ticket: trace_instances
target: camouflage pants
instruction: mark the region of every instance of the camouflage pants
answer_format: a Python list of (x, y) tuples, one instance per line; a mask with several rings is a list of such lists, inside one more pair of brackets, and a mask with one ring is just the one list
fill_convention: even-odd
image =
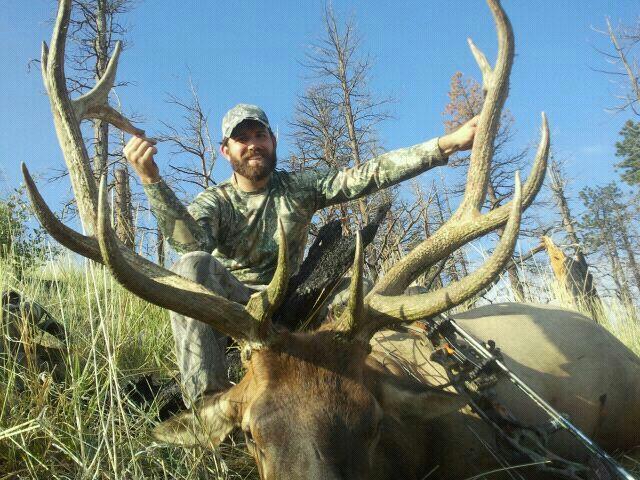
[[(190, 407), (192, 400), (207, 392), (219, 391), (229, 386), (225, 354), (228, 341), (228, 337), (202, 322), (171, 311), (170, 316), (174, 337), (177, 361), (182, 380), (183, 396), (186, 405)], [(234, 277), (216, 258), (205, 252), (191, 252), (181, 257), (172, 268), (175, 273), (205, 286), (225, 298), (245, 305), (255, 290), (245, 285)], [(333, 308), (346, 306), (348, 299), (348, 289), (351, 278), (345, 277), (338, 284), (333, 295), (327, 300), (324, 308)], [(371, 283), (365, 279), (365, 290), (369, 291)]]
[[(186, 405), (190, 406), (192, 399), (196, 399), (206, 392), (221, 390), (229, 386), (225, 356), (228, 341), (228, 337), (202, 322), (171, 311), (170, 315), (175, 344), (177, 361), (182, 380), (183, 396)], [(205, 252), (191, 252), (181, 257), (172, 268), (175, 273), (205, 286), (219, 295), (239, 303), (246, 304), (249, 298), (255, 291), (239, 281), (211, 255)]]

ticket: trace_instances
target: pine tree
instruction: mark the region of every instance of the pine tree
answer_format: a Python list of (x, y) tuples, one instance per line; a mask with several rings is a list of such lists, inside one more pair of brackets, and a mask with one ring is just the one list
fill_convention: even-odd
[(616, 143), (616, 156), (621, 157), (623, 160), (614, 166), (618, 169), (623, 170), (621, 177), (623, 181), (630, 185), (640, 185), (640, 122), (635, 122), (628, 120), (620, 132), (623, 140)]
[(622, 202), (623, 194), (615, 183), (611, 183), (605, 186), (592, 188), (588, 186), (580, 192), (580, 196), (587, 210), (583, 213), (580, 224), (585, 242), (585, 246), (593, 253), (603, 253), (610, 267), (617, 294), (624, 302), (630, 304), (633, 298), (626, 273), (623, 266), (620, 244), (627, 255), (633, 271), (636, 264), (634, 252), (630, 248), (628, 225), (627, 224), (626, 205)]

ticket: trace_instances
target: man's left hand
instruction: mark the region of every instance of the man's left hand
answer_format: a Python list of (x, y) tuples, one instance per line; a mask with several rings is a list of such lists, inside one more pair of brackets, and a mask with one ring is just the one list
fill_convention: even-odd
[(472, 148), (473, 143), (478, 123), (479, 116), (475, 116), (455, 131), (451, 133), (438, 138), (438, 145), (444, 156), (449, 156), (458, 151), (468, 150)]

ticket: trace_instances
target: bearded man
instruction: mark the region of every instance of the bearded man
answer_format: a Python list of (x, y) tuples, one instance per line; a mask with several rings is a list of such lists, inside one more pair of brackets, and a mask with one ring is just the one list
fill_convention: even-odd
[[(173, 268), (176, 273), (202, 284), (228, 299), (245, 304), (251, 295), (268, 284), (276, 268), (278, 247), (278, 221), (282, 221), (286, 235), (291, 274), (295, 274), (302, 262), (310, 223), (315, 212), (328, 206), (359, 198), (413, 177), (436, 166), (446, 165), (449, 156), (457, 151), (471, 148), (477, 124), (476, 117), (455, 132), (414, 146), (385, 153), (357, 167), (340, 170), (289, 172), (276, 170), (276, 140), (264, 111), (255, 105), (239, 104), (227, 112), (222, 121), (222, 153), (234, 169), (231, 178), (200, 193), (186, 209), (161, 177), (153, 158), (157, 151), (155, 140), (134, 136), (124, 149), (124, 154), (139, 175), (162, 233), (175, 250), (183, 255)], [(225, 389), (229, 386), (225, 363), (226, 338), (204, 323), (172, 312), (171, 317), (178, 364), (181, 373), (185, 403), (189, 405), (203, 394)]]

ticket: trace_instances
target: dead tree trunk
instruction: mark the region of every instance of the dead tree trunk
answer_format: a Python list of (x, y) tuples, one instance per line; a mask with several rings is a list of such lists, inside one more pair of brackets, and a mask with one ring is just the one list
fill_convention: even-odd
[(575, 228), (575, 222), (571, 214), (565, 192), (566, 181), (560, 165), (555, 159), (551, 161), (550, 170), (550, 188), (561, 215), (563, 227), (574, 249), (577, 262), (587, 268), (589, 267), (582, 251), (581, 244), (578, 238)]
[(115, 230), (118, 237), (125, 245), (133, 250), (135, 245), (135, 231), (133, 219), (133, 214), (131, 206), (131, 195), (128, 172), (126, 168), (118, 168), (115, 172), (115, 200), (114, 204), (115, 216)]
[(578, 307), (583, 306), (588, 310), (594, 321), (599, 322), (599, 313), (602, 309), (599, 297), (594, 285), (591, 273), (585, 268), (586, 262), (566, 256), (562, 249), (556, 246), (550, 238), (545, 236), (541, 239), (547, 252), (554, 275), (559, 284), (570, 296), (575, 306)]
[[(622, 111), (630, 107), (633, 112), (638, 114), (635, 107), (640, 100), (640, 82), (637, 76), (637, 65), (633, 58), (628, 58), (623, 44), (621, 44), (614, 30), (611, 25), (609, 18), (606, 19), (607, 27), (607, 32), (616, 53), (612, 56), (617, 58), (617, 63), (621, 65), (624, 72), (616, 72), (616, 74), (621, 73), (627, 77), (630, 91), (625, 97), (624, 101), (618, 110)], [(631, 42), (637, 42), (637, 34), (630, 39)]]
[(552, 243), (551, 239), (543, 238), (556, 277), (573, 296), (574, 302), (578, 303), (583, 302), (596, 322), (602, 307), (601, 302), (593, 281), (593, 277), (589, 271), (589, 266), (582, 250), (582, 246), (576, 232), (574, 220), (571, 213), (565, 191), (567, 182), (560, 163), (554, 159), (550, 166), (550, 188), (561, 215), (563, 227), (575, 253), (574, 259), (565, 256), (563, 252)]
[[(341, 36), (338, 29), (332, 9), (326, 11), (327, 32), (335, 50), (336, 68), (337, 78), (342, 95), (342, 103), (341, 108), (347, 128), (350, 149), (353, 162), (356, 167), (361, 164), (360, 143), (356, 130), (356, 124), (351, 99), (353, 90), (351, 85), (353, 80), (349, 78), (348, 69), (349, 58), (353, 52), (348, 35)], [(367, 218), (365, 200), (361, 198), (357, 200), (360, 216), (354, 215), (360, 229)]]
[[(323, 226), (320, 230), (297, 274), (290, 278), (286, 298), (274, 315), (274, 321), (292, 330), (308, 328), (317, 328), (324, 319), (322, 315), (325, 313), (322, 307), (331, 295), (340, 280), (353, 263), (356, 240), (354, 235), (348, 236), (341, 235), (341, 228), (338, 221), (333, 221)], [(375, 218), (360, 231), (362, 238), (363, 248), (372, 242), (382, 221), (390, 208), (390, 204), (384, 204), (378, 208), (375, 214)]]
[[(106, 9), (106, 0), (98, 0), (96, 4), (96, 13), (95, 54), (96, 54), (95, 77), (96, 81), (99, 81), (105, 73), (108, 61), (108, 47)], [(98, 182), (102, 175), (106, 173), (108, 163), (109, 145), (109, 126), (107, 122), (100, 120), (95, 120), (93, 124), (95, 140), (93, 166), (95, 178)]]
[(159, 227), (156, 230), (157, 235), (156, 239), (157, 243), (156, 245), (157, 257), (158, 264), (161, 266), (165, 266), (165, 259), (166, 255), (164, 237)]
[(640, 272), (636, 261), (635, 256), (629, 236), (629, 234), (626, 222), (620, 221), (618, 226), (621, 240), (629, 262), (629, 266), (631, 270), (634, 277), (635, 283), (637, 288), (640, 289)]
[[(516, 302), (525, 302), (525, 295), (524, 288), (520, 280), (518, 272), (517, 265), (512, 261), (507, 266), (506, 270), (512, 291)], [(496, 193), (490, 180), (487, 191), (489, 201), (492, 206), (492, 209), (498, 206), (498, 202)], [(500, 239), (501, 239), (504, 233), (504, 228), (500, 227), (496, 231)]]
[(605, 240), (606, 251), (612, 266), (613, 276), (619, 298), (626, 304), (630, 304), (632, 298), (628, 282), (623, 270), (617, 246), (614, 239), (607, 237)]

